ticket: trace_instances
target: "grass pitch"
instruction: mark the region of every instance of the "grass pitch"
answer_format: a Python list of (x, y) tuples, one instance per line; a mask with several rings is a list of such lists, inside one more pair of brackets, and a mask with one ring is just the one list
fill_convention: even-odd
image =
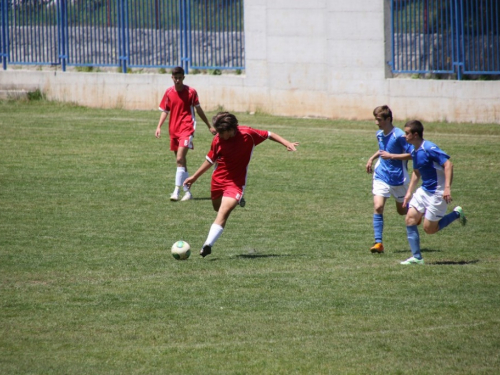
[[(193, 187), (194, 201), (170, 203), (175, 167), (166, 132), (161, 140), (153, 138), (159, 115), (157, 111), (98, 110), (41, 101), (37, 102), (0, 102), (0, 374), (498, 374), (500, 370), (500, 189), (498, 163), (500, 156), (500, 129), (499, 125), (448, 124), (425, 124), (425, 136), (451, 155), (456, 170), (451, 193), (455, 204), (463, 206), (470, 223), (464, 228), (456, 222), (438, 234), (426, 235), (420, 228), (425, 266), (404, 267), (398, 263), (410, 256), (403, 216), (397, 216), (392, 198), (385, 207), (384, 255), (373, 255), (371, 178), (365, 171), (366, 162), (376, 149), (374, 122), (336, 121), (237, 114), (242, 124), (276, 132), (288, 139), (301, 142), (298, 153), (288, 153), (282, 146), (269, 141), (257, 146), (249, 170), (246, 207), (234, 210), (225, 231), (205, 260), (196, 255), (215, 216), (209, 197), (210, 173), (203, 175)], [(210, 144), (211, 134), (201, 125), (195, 139), (195, 149), (188, 154), (189, 169), (193, 173), (203, 161)], [(170, 254), (171, 244), (180, 239), (190, 242), (194, 253), (188, 261), (176, 261)]]

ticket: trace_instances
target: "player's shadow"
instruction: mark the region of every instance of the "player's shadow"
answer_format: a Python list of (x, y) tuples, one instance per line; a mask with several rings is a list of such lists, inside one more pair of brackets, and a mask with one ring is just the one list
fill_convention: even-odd
[[(425, 262), (426, 265), (463, 265), (474, 264), (479, 262), (479, 260), (467, 260), (469, 261), (461, 260), (445, 260), (441, 261)], [(420, 250), (422, 251), (420, 252), (425, 253), (442, 252), (442, 250), (425, 248)], [(410, 250), (397, 250), (393, 252), (396, 253), (408, 253), (412, 254)]]
[[(442, 250), (435, 249), (423, 248), (421, 250), (422, 253), (429, 253), (438, 252), (442, 252)], [(403, 249), (405, 250), (397, 250), (393, 252), (395, 253), (410, 253), (412, 252), (408, 249)]]
[[(269, 258), (285, 257), (290, 255), (267, 254), (239, 254), (241, 255), (232, 256), (224, 260), (228, 261), (235, 258), (244, 259), (255, 259), (264, 258), (262, 259)], [(219, 261), (223, 260), (223, 259), (215, 257), (208, 259), (208, 261)]]
[(479, 262), (479, 260), (461, 261), (456, 261), (446, 260), (444, 261), (426, 262), (427, 265), (463, 265), (474, 264)]
[(258, 254), (254, 253), (252, 254), (244, 254), (236, 255), (236, 258), (249, 259), (266, 258), (283, 257), (288, 256), (290, 255), (271, 254)]

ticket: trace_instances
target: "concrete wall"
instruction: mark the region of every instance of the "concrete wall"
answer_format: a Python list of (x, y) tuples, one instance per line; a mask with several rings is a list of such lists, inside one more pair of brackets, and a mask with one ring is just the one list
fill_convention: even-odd
[[(389, 0), (245, 0), (245, 19), (246, 67), (245, 76), (225, 75), (220, 76), (188, 75), (185, 82), (198, 90), (203, 109), (210, 110), (220, 107), (233, 111), (261, 111), (277, 115), (359, 119), (371, 119), (373, 107), (387, 103), (393, 110), (396, 120), (416, 118), (426, 121), (440, 121), (484, 123), (500, 123), (500, 81), (462, 81), (405, 79), (391, 78), (387, 64), (390, 48), (384, 41), (388, 31), (386, 21)], [(0, 72), (0, 89), (40, 89), (51, 99), (75, 102), (84, 105), (98, 107), (116, 107), (130, 109), (156, 109), (166, 87), (172, 84), (169, 75), (151, 74), (89, 73), (8, 70)]]

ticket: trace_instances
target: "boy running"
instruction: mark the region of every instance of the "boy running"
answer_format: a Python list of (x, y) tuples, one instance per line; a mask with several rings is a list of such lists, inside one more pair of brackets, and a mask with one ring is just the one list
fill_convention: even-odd
[[(407, 142), (413, 145), (414, 149), (411, 154), (413, 162), (413, 170), (407, 194), (404, 199), (403, 205), (410, 205), (406, 216), (407, 236), (413, 256), (400, 263), (404, 265), (418, 264), (423, 265), (424, 261), (421, 254), (418, 224), (425, 214), (423, 228), (426, 233), (433, 234), (443, 229), (453, 222), (458, 219), (462, 225), (466, 224), (467, 220), (460, 206), (455, 207), (454, 211), (446, 215), (447, 205), (452, 202), (451, 187), (453, 176), (453, 166), (448, 155), (435, 144), (423, 139), (424, 128), (421, 122), (414, 120), (406, 123), (404, 129)], [(422, 185), (411, 195), (421, 177)]]
[[(366, 168), (367, 173), (373, 173), (373, 185), (372, 189), (374, 206), (373, 223), (375, 244), (369, 249), (373, 253), (384, 253), (383, 238), (383, 233), (384, 221), (383, 217), (384, 207), (387, 199), (394, 195), (396, 202), (396, 207), (398, 214), (405, 215), (408, 209), (402, 204), (408, 188), (408, 181), (407, 160), (411, 159), (411, 153), (412, 146), (406, 141), (404, 132), (400, 129), (393, 126), (392, 121), (393, 119), (391, 109), (386, 105), (374, 108), (373, 113), (376, 124), (379, 128), (376, 134), (379, 150), (367, 161)], [(373, 160), (379, 158), (374, 168), (372, 169)]]

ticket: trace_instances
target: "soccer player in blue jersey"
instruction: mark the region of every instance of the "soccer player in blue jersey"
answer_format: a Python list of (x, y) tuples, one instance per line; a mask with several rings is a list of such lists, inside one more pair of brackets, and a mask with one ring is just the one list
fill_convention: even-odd
[[(379, 128), (376, 134), (379, 148), (377, 152), (367, 161), (366, 168), (367, 173), (373, 173), (373, 186), (372, 190), (374, 206), (373, 221), (374, 236), (375, 242), (370, 251), (373, 253), (384, 253), (383, 238), (383, 233), (384, 221), (383, 216), (385, 203), (389, 197), (395, 196), (397, 212), (401, 215), (406, 215), (407, 211), (406, 206), (403, 205), (403, 201), (406, 194), (409, 181), (407, 167), (407, 160), (411, 160), (411, 154), (412, 146), (406, 142), (404, 131), (393, 126), (392, 121), (393, 119), (391, 109), (386, 105), (375, 107), (373, 113), (376, 123)], [(373, 169), (373, 162), (378, 159)]]
[[(424, 264), (420, 249), (420, 241), (417, 223), (424, 217), (423, 230), (429, 234), (433, 234), (443, 229), (456, 220), (465, 225), (467, 221), (462, 208), (458, 205), (451, 213), (446, 214), (448, 204), (452, 202), (451, 189), (453, 174), (453, 166), (448, 155), (435, 144), (423, 138), (424, 127), (420, 121), (414, 120), (406, 123), (404, 128), (406, 139), (414, 148), (411, 154), (413, 162), (413, 170), (407, 194), (404, 199), (403, 205), (409, 204), (408, 212), (406, 216), (407, 236), (412, 253), (412, 257), (402, 262), (403, 265)], [(422, 183), (412, 196), (412, 193), (421, 177)]]

